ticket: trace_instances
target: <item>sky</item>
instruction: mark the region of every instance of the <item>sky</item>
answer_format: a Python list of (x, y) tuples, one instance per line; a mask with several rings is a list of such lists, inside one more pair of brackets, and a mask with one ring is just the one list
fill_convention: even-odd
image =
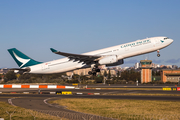
[(0, 2), (0, 46), (0, 68), (17, 68), (18, 66), (7, 51), (7, 49), (16, 48), (35, 60), (42, 62), (45, 62), (62, 58), (64, 57), (51, 52), (49, 48), (54, 48), (60, 51), (79, 54), (100, 49), (130, 42), (140, 39), (143, 39), (148, 37), (165, 36), (174, 40), (174, 42), (169, 46), (159, 51), (162, 56), (158, 57), (156, 52), (125, 59), (122, 67), (128, 66), (132, 66), (141, 60), (148, 59), (153, 61), (153, 63), (163, 65), (175, 65), (180, 66), (180, 55), (179, 53), (180, 49), (179, 44), (180, 46), (180, 0), (75, 0), (10, 0), (6, 1), (2, 0)]

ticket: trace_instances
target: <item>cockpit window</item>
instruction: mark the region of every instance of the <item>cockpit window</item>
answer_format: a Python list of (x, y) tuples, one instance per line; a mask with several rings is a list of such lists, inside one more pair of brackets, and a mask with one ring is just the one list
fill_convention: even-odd
[(169, 39), (167, 36), (165, 39), (164, 37), (164, 40)]

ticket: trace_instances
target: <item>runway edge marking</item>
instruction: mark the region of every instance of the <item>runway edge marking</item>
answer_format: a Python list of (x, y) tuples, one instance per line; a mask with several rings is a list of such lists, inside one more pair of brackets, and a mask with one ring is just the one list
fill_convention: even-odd
[(16, 99), (14, 98), (10, 98), (9, 100), (8, 98), (8, 103), (13, 106), (17, 106), (12, 103), (12, 99)]
[(58, 88), (71, 89), (75, 89), (75, 87), (73, 86), (69, 86), (55, 85), (23, 85), (9, 84), (2, 84), (1, 86), (0, 84), (0, 88), (47, 88), (45, 89), (52, 88), (56, 88), (54, 89)]
[(53, 105), (48, 103), (47, 101), (50, 99), (51, 99), (53, 98), (48, 98), (43, 100), (45, 104), (50, 105), (48, 106), (53, 106)]

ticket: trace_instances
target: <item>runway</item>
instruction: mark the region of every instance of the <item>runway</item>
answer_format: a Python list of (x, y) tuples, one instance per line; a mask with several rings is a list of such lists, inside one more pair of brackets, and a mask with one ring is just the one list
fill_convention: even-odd
[[(13, 105), (21, 107), (28, 109), (31, 109), (36, 111), (53, 115), (57, 116), (66, 116), (66, 118), (71, 119), (73, 119), (71, 118), (75, 116), (78, 118), (73, 118), (74, 119), (81, 120), (83, 116), (83, 118), (89, 119), (94, 116), (94, 119), (105, 120), (110, 120), (110, 118), (104, 118), (104, 117), (81, 113), (74, 111), (69, 110), (63, 107), (64, 106), (54, 105), (48, 104), (47, 100), (53, 100), (67, 98), (71, 99), (72, 98), (80, 98), (101, 99), (122, 99), (143, 100), (153, 100), (174, 101), (180, 101), (180, 96), (165, 96), (167, 95), (161, 96), (147, 96), (139, 95), (141, 96), (133, 95), (110, 95), (113, 94), (117, 94), (124, 93), (129, 94), (134, 93), (161, 94), (180, 94), (180, 91), (173, 91), (153, 90), (131, 90), (111, 89), (40, 89), (42, 93), (54, 92), (59, 91), (72, 91), (73, 95), (67, 95), (47, 94), (36, 94), (38, 93), (39, 89), (1, 89), (0, 90), (1, 91), (9, 93), (12, 92), (15, 94), (0, 94), (0, 101), (8, 102)], [(79, 92), (86, 93), (101, 93), (98, 95), (92, 95), (84, 94), (80, 95), (74, 94), (77, 93), (81, 93)], [(22, 94), (22, 92), (29, 92), (29, 94)]]
[[(4, 101), (5, 99), (6, 98), (9, 103), (14, 106), (17, 106), (22, 107), (28, 109), (34, 110), (35, 111), (52, 115), (57, 116), (61, 118), (66, 118), (72, 120), (82, 120), (87, 119), (104, 120), (115, 120), (111, 118), (108, 118), (100, 116), (89, 114), (78, 112), (66, 109), (64, 106), (60, 106), (55, 104), (50, 104), (46, 101), (50, 100), (54, 100), (64, 98), (66, 98), (66, 96), (44, 95), (10, 95), (3, 95), (4, 98), (0, 97), (0, 100)], [(15, 97), (16, 98), (11, 98), (11, 97)]]
[(100, 93), (102, 95), (120, 94), (132, 94), (136, 93), (151, 94), (175, 94), (180, 95), (180, 91), (164, 91), (161, 89), (158, 90), (154, 89), (156, 90), (150, 89), (144, 89), (144, 90), (140, 88), (130, 89), (108, 89), (110, 88), (105, 89), (101, 88), (91, 89), (36, 89), (38, 88), (33, 89), (19, 88), (21, 89), (17, 88), (16, 89), (14, 88), (9, 89), (7, 88), (0, 88), (0, 92), (5, 93), (18, 93), (29, 92), (31, 94), (37, 94), (38, 92), (42, 92), (44, 95), (44, 93), (47, 94), (51, 92), (62, 91), (71, 91), (73, 94), (80, 93), (86, 94), (91, 93)]
[[(155, 88), (170, 87), (175, 87), (175, 84), (138, 84), (138, 86), (135, 84), (90, 84), (86, 86), (89, 88), (99, 88), (97, 87), (104, 88), (111, 88), (109, 87), (114, 88)], [(176, 86), (180, 86), (180, 84), (179, 84)], [(80, 84), (79, 84), (80, 86), (82, 85)]]

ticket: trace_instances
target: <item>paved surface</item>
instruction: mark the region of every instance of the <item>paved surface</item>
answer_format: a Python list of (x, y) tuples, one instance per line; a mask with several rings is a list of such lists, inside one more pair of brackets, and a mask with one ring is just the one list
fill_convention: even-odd
[(118, 96), (100, 95), (99, 96), (93, 95), (59, 95), (41, 94), (0, 94), (0, 101), (6, 101), (7, 103), (8, 99), (10, 99), (13, 105), (25, 108), (34, 110), (40, 112), (52, 115), (58, 116), (61, 118), (67, 118), (71, 120), (90, 120), (88, 119), (95, 120), (112, 120), (112, 118), (106, 118), (99, 116), (89, 114), (81, 113), (73, 111), (67, 109), (62, 106), (56, 105), (49, 105), (45, 102), (48, 98), (51, 99), (71, 98), (82, 98), (101, 99), (127, 99), (146, 100), (165, 100), (176, 101), (180, 101), (180, 97), (170, 96)]
[[(79, 92), (86, 93), (99, 93), (102, 95), (66, 95), (46, 94), (0, 94), (0, 101), (3, 101), (8, 102), (9, 99), (13, 105), (29, 109), (48, 114), (58, 116), (61, 118), (66, 118), (74, 120), (112, 120), (111, 118), (107, 118), (99, 116), (88, 114), (78, 112), (69, 110), (62, 106), (56, 105), (57, 104), (51, 105), (46, 103), (47, 98), (48, 99), (52, 99), (73, 98), (80, 98), (101, 99), (126, 99), (147, 100), (159, 100), (180, 101), (180, 96), (137, 96), (123, 95), (113, 96), (108, 94), (128, 93), (126, 94), (137, 93), (145, 93), (150, 94), (148, 93), (155, 94), (180, 94), (180, 91), (173, 91), (153, 90), (138, 90), (138, 88), (147, 88), (147, 85), (146, 87), (142, 86), (142, 87), (131, 86), (125, 87), (127, 86), (122, 86), (120, 87), (133, 88), (137, 88), (137, 90), (130, 90), (112, 89), (41, 89), (40, 88), (41, 92), (46, 92), (67, 91), (72, 91), (72, 93), (81, 93)], [(10, 88), (12, 89), (0, 89), (0, 92), (8, 92), (6, 93), (13, 92), (21, 93), (23, 92), (38, 93), (38, 89), (14, 89)], [(153, 87), (155, 86), (149, 86), (149, 88), (161, 88), (166, 86), (159, 86)], [(92, 87), (94, 87), (98, 88), (100, 86), (96, 85)], [(114, 88), (117, 88), (117, 85), (114, 85)], [(113, 86), (108, 86), (106, 85), (107, 88), (111, 87)], [(103, 88), (101, 84), (101, 88)], [(175, 86), (170, 86), (173, 87)]]
[[(127, 88), (155, 88), (170, 87), (175, 87), (175, 84), (138, 84), (138, 86), (135, 85), (137, 84), (104, 84), (106, 85), (102, 84), (91, 84), (93, 85), (89, 84), (88, 83), (87, 87), (91, 88), (95, 87), (98, 88), (96, 87), (105, 88), (110, 88), (108, 87), (115, 88), (122, 88), (126, 87)], [(176, 84), (176, 85), (180, 87), (180, 84)], [(81, 86), (85, 86), (87, 85), (78, 85)]]
[[(64, 91), (72, 91), (74, 93), (80, 92), (83, 93), (100, 93), (104, 95), (112, 94), (125, 93), (146, 93), (150, 94), (148, 93), (155, 94), (180, 94), (180, 91), (171, 91), (155, 90), (138, 90), (138, 88), (135, 90), (130, 90), (132, 89), (127, 90), (117, 89), (40, 89), (40, 91), (43, 92), (49, 92)], [(2, 88), (1, 87), (0, 92), (18, 92), (20, 93), (25, 92), (38, 93), (38, 91), (39, 89), (20, 89), (16, 88), (18, 89), (11, 88), (11, 89)]]
[(138, 96), (120, 95), (116, 96), (106, 95), (58, 95), (42, 94), (26, 94), (28, 95), (24, 94), (0, 94), (0, 100), (2, 99), (6, 99), (10, 98), (19, 97), (28, 98), (26, 99), (34, 98), (38, 99), (39, 98), (50, 98), (54, 97), (65, 98), (88, 98), (103, 99), (130, 99), (145, 100), (165, 100), (180, 101), (180, 96)]
[[(100, 116), (90, 114), (82, 113), (74, 111), (69, 110), (62, 106), (61, 106), (54, 104), (49, 104), (45, 101), (47, 97), (45, 96), (37, 95), (33, 97), (32, 95), (21, 98), (16, 98), (8, 99), (12, 101), (10, 102), (12, 105), (19, 106), (24, 108), (29, 109), (40, 112), (52, 115), (57, 116), (61, 118), (66, 118), (72, 120), (90, 120), (88, 119), (95, 120), (115, 120), (112, 118), (108, 118)], [(57, 97), (52, 99), (51, 100), (61, 99), (60, 98), (62, 97)], [(4, 95), (2, 96), (6, 97), (10, 97), (14, 95), (8, 95), (10, 96)], [(3, 101), (5, 100), (0, 98), (0, 100), (4, 100)], [(64, 98), (63, 96), (62, 98)]]

